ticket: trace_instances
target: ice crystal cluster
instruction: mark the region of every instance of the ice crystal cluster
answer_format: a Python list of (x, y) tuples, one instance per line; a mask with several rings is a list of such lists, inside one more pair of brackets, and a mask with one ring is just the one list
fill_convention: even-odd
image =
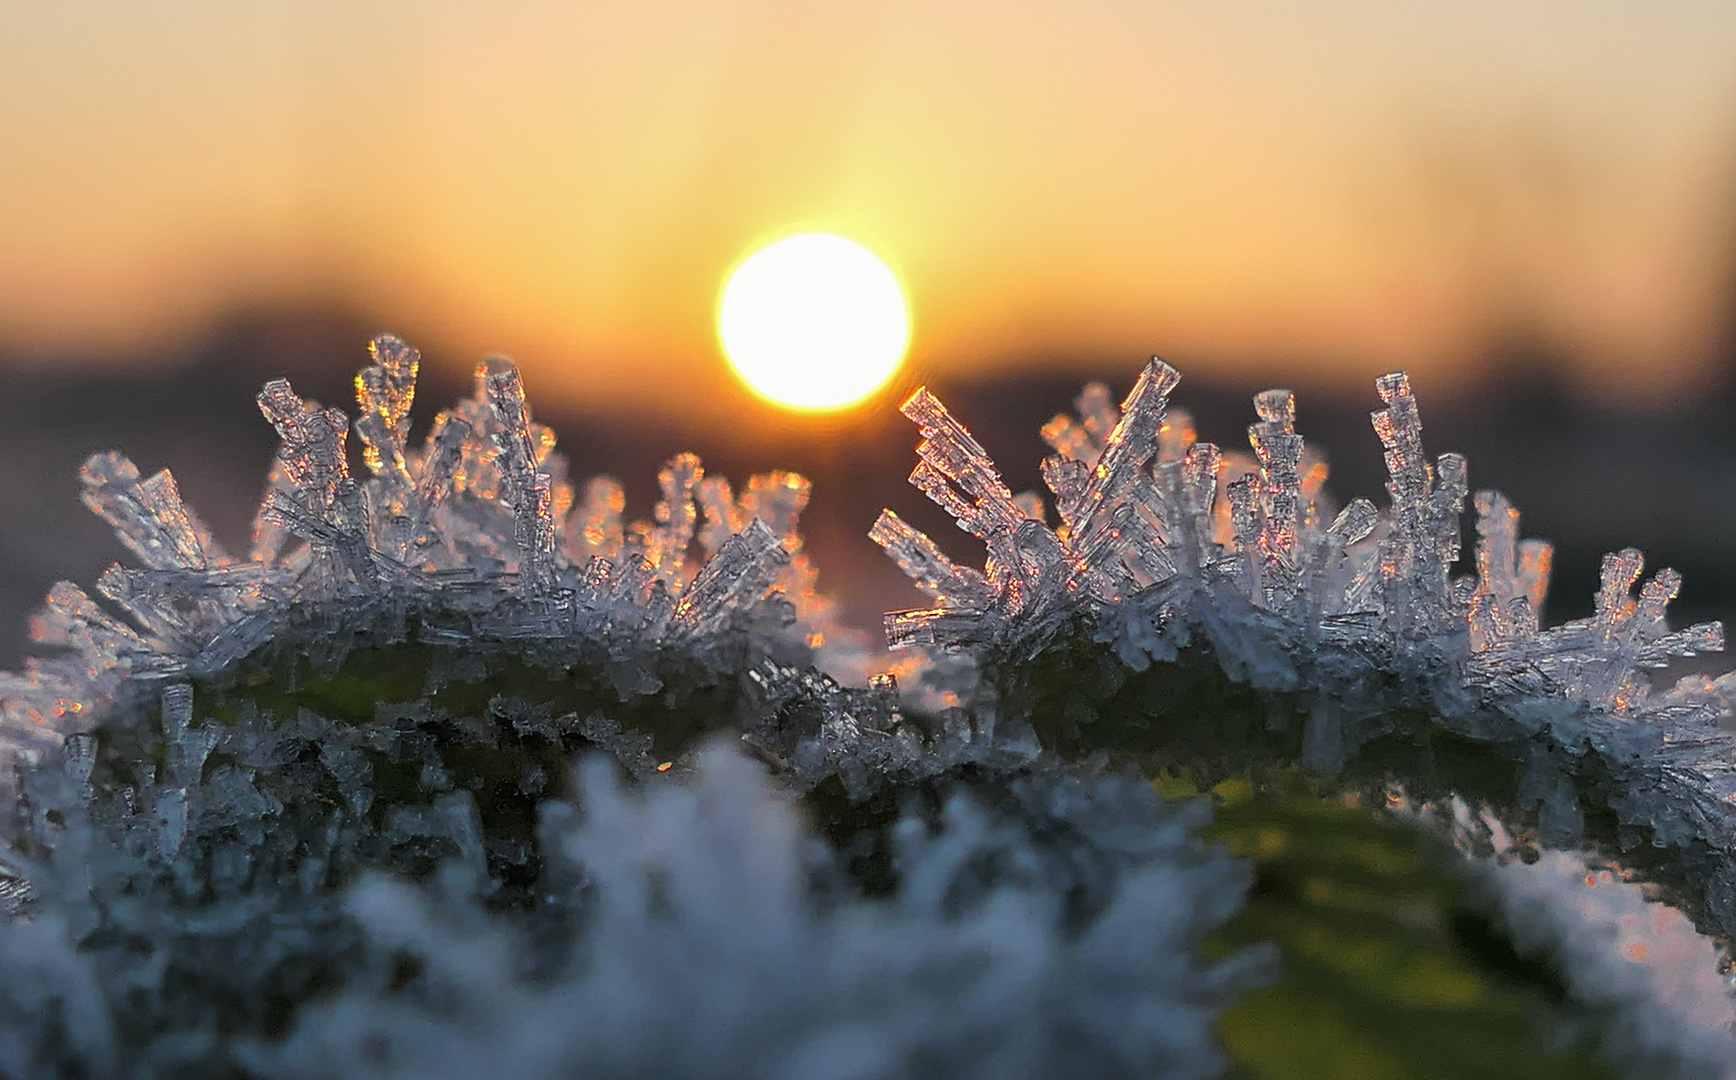
[(678, 455), (659, 475), (663, 496), (652, 522), (624, 527), (622, 489), (608, 478), (593, 479), (578, 499), (550, 430), (531, 421), (518, 370), (501, 360), (478, 366), (475, 396), (440, 414), (420, 448), (409, 445), (408, 430), (419, 356), (400, 340), (383, 336), (371, 345), (374, 361), (355, 378), (360, 414), (354, 425), (370, 475), (359, 481), (349, 473), (346, 414), (297, 397), (287, 380), (272, 380), (258, 395), (258, 407), (282, 438), (248, 556), (239, 560), (225, 552), (184, 502), (167, 470), (145, 479), (122, 454), (97, 454), (82, 467), (83, 497), (144, 566), (110, 568), (96, 586), (112, 613), (71, 582), (55, 586), (34, 628), (35, 641), (67, 650), (59, 657), (34, 659), (0, 686), (7, 735), (24, 750), (60, 734), (132, 687), (216, 675), (281, 635), (285, 623), (305, 614), (328, 624), (300, 635), (325, 666), (338, 662), (361, 628), (425, 618), (424, 641), (521, 643), (533, 658), (583, 642), (606, 649), (621, 678), (642, 678), (645, 654), (669, 642), (685, 643), (701, 664), (722, 663), (712, 646), (727, 624), (757, 618), (785, 624), (807, 617), (809, 641), (821, 643), (828, 618), (796, 538), (796, 521), (808, 497), (807, 481), (786, 472), (755, 477), (738, 499), (726, 480), (706, 477), (695, 455)]
[[(576, 487), (510, 363), (481, 364), (473, 396), (440, 413), (419, 445), (409, 439), (418, 354), (387, 335), (357, 377), (357, 418), (267, 383), (257, 403), (282, 440), (245, 558), (222, 550), (164, 472), (148, 478), (120, 454), (97, 454), (82, 469), (84, 497), (138, 560), (84, 589), (59, 583), (32, 628), (43, 653), (0, 681), (0, 741), (8, 757), (0, 929), (0, 1075), (23, 1077), (731, 1076), (781, 1078), (1220, 1076), (1226, 1066), (1214, 1025), (1279, 966), (1271, 950), (1211, 944), (1248, 897), (1250, 867), (1200, 838), (1205, 803), (1162, 801), (1140, 768), (1187, 767), (1199, 730), (1167, 727), (1160, 671), (1240, 708), (1256, 700), (1263, 723), (1208, 733), (1207, 757), (1305, 765), (1355, 788), (1373, 775), (1398, 806), (1438, 782), (1529, 822), (1546, 842), (1662, 852), (1648, 866), (1715, 930), (1736, 931), (1725, 682), (1700, 679), (1652, 693), (1644, 669), (1722, 643), (1715, 624), (1671, 633), (1663, 620), (1676, 575), (1660, 571), (1634, 595), (1639, 555), (1611, 555), (1594, 617), (1548, 630), (1538, 626), (1549, 549), (1518, 538), (1516, 512), (1496, 494), (1480, 494), (1476, 574), (1455, 576), (1465, 460), (1424, 458), (1415, 402), (1402, 375), (1379, 382), (1391, 504), (1331, 507), (1284, 390), (1258, 396), (1249, 457), (1197, 442), (1183, 413), (1165, 410), (1177, 373), (1154, 360), (1120, 408), (1096, 385), (1045, 430), (1050, 501), (1011, 493), (969, 432), (924, 390), (903, 406), (923, 434), (913, 481), (987, 546), (982, 570), (959, 566), (889, 510), (871, 532), (936, 604), (887, 616), (888, 643), (918, 658), (868, 679), (863, 653), (818, 591), (796, 527), (809, 486), (790, 472), (753, 477), (739, 494), (688, 454), (668, 462), (652, 520), (627, 524), (621, 486), (603, 477)], [(1394, 740), (1434, 738), (1506, 769), (1507, 786), (1417, 764), (1387, 772)], [(1657, 1074), (1660, 1044), (1686, 1043), (1667, 1009), (1606, 1049)], [(1702, 1033), (1672, 1070), (1713, 1076), (1723, 1035)], [(1635, 976), (1623, 969), (1573, 992), (1632, 1007)], [(351, 474), (352, 428), (366, 475)]]
[[(1664, 617), (1681, 577), (1665, 568), (1640, 585), (1644, 557), (1633, 548), (1605, 556), (1594, 615), (1545, 630), (1538, 622), (1551, 559), (1547, 543), (1519, 539), (1519, 513), (1496, 491), (1477, 492), (1475, 573), (1455, 575), (1468, 482), (1466, 458), (1453, 452), (1427, 458), (1417, 402), (1403, 373), (1381, 377), (1373, 427), (1386, 453), (1388, 506), (1357, 499), (1334, 513), (1321, 488), (1326, 469), (1304, 447), (1291, 392), (1273, 389), (1255, 396), (1250, 459), (1196, 440), (1187, 414), (1166, 410), (1179, 373), (1154, 358), (1117, 410), (1101, 384), (1085, 389), (1076, 418), (1060, 414), (1042, 432), (1055, 454), (1041, 463), (1058, 523), (1048, 525), (1040, 498), (1012, 495), (981, 446), (932, 394), (919, 390), (902, 407), (923, 435), (911, 481), (987, 547), (983, 570), (958, 566), (889, 510), (872, 534), (936, 605), (886, 615), (890, 643), (973, 649), (1013, 669), (1051, 649), (1069, 627), (1078, 628), (1136, 673), (1173, 661), (1200, 645), (1235, 679), (1277, 695), (1300, 719), (1300, 759), (1314, 768), (1340, 771), (1392, 732), (1394, 714), (1419, 711), (1440, 734), (1467, 739), (1517, 770), (1512, 798), (1554, 842), (1576, 843), (1584, 834), (1586, 800), (1615, 814), (1628, 845), (1660, 850), (1696, 905), (1726, 937), (1736, 934), (1736, 737), (1724, 728), (1736, 679), (1692, 675), (1656, 692), (1647, 673), (1677, 658), (1723, 649), (1723, 628), (1715, 621), (1672, 632)], [(1061, 721), (1074, 737), (1090, 712)]]

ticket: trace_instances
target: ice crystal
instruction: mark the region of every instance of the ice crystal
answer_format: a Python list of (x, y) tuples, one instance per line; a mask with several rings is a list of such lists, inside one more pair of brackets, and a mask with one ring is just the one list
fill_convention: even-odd
[(1042, 433), (1056, 453), (1041, 465), (1058, 523), (1016, 507), (994, 463), (961, 423), (923, 388), (901, 407), (922, 434), (912, 482), (987, 547), (983, 570), (956, 565), (928, 538), (886, 510), (871, 533), (936, 606), (886, 615), (889, 644), (964, 650), (1020, 680), (1024, 666), (1078, 626), (1136, 673), (1206, 644), (1230, 676), (1291, 703), (1304, 715), (1301, 761), (1327, 770), (1343, 768), (1366, 746), (1392, 732), (1393, 713), (1422, 709), (1439, 731), (1476, 740), (1524, 771), (1516, 797), (1558, 841), (1578, 842), (1584, 826), (1583, 798), (1594, 798), (1675, 860), (1670, 873), (1686, 878), (1690, 899), (1727, 936), (1736, 929), (1736, 737), (1719, 725), (1731, 708), (1733, 677), (1689, 676), (1660, 692), (1646, 671), (1724, 645), (1716, 622), (1671, 631), (1664, 613), (1681, 580), (1667, 568), (1641, 583), (1643, 556), (1632, 548), (1606, 557), (1594, 615), (1544, 630), (1537, 621), (1549, 573), (1549, 545), (1519, 538), (1518, 513), (1498, 492), (1478, 492), (1475, 572), (1456, 575), (1468, 465), (1461, 454), (1426, 456), (1417, 401), (1402, 372), (1376, 380), (1383, 407), (1371, 415), (1388, 470), (1386, 507), (1358, 499), (1331, 515), (1320, 486), (1326, 472), (1297, 433), (1294, 397), (1283, 389), (1256, 395), (1250, 459), (1193, 440), (1190, 421), (1167, 410), (1177, 371), (1153, 358), (1118, 410), (1099, 384), (1079, 397), (1079, 417), (1058, 416)]
[[(1382, 378), (1375, 428), (1387, 454), (1389, 506), (1357, 500), (1335, 513), (1287, 390), (1258, 395), (1247, 455), (1205, 444), (1168, 400), (1180, 376), (1153, 360), (1119, 409), (1099, 384), (1045, 428), (1048, 500), (1008, 488), (980, 443), (926, 390), (903, 406), (922, 434), (913, 482), (986, 546), (984, 566), (963, 567), (889, 510), (871, 532), (935, 603), (886, 617), (889, 640), (920, 657), (869, 679), (857, 641), (821, 595), (798, 529), (809, 483), (779, 471), (733, 486), (684, 453), (664, 466), (651, 518), (628, 522), (622, 486), (603, 476), (575, 484), (509, 362), (479, 364), (474, 389), (411, 444), (417, 352), (383, 335), (356, 380), (357, 417), (302, 399), (285, 379), (265, 384), (257, 405), (281, 438), (245, 557), (223, 550), (164, 471), (148, 478), (117, 452), (92, 456), (80, 473), (84, 497), (138, 562), (105, 571), (93, 592), (59, 582), (32, 628), (43, 653), (0, 679), (0, 738), (11, 796), (0, 829), (0, 1073), (23, 1076), (446, 1076), (500, 1069), (527, 1075), (979, 1076), (1216, 1076), (1225, 1065), (1211, 1025), (1269, 967), (1269, 950), (1223, 955), (1204, 940), (1242, 905), (1248, 867), (1196, 838), (1205, 804), (1160, 802), (1146, 779), (1069, 751), (1149, 749), (1174, 714), (1214, 722), (1188, 682), (1202, 653), (1262, 700), (1246, 746), (1246, 761), (1267, 761), (1293, 707), (1304, 719), (1293, 757), (1362, 782), (1357, 756), (1415, 715), (1513, 766), (1508, 801), (1562, 846), (1578, 845), (1607, 815), (1675, 860), (1664, 875), (1728, 933), (1736, 923), (1727, 681), (1694, 678), (1657, 693), (1644, 671), (1723, 643), (1716, 624), (1671, 632), (1663, 613), (1680, 582), (1667, 570), (1642, 584), (1638, 552), (1611, 555), (1592, 618), (1541, 628), (1549, 548), (1520, 538), (1517, 512), (1496, 493), (1479, 493), (1475, 574), (1455, 574), (1467, 482), (1463, 457), (1425, 458), (1416, 402), (1403, 375)], [(1160, 670), (1190, 692), (1166, 698)], [(1594, 978), (1573, 993), (1606, 1000)]]
[[(570, 659), (579, 641), (602, 642), (621, 666), (644, 665), (666, 639), (683, 641), (702, 661), (718, 667), (730, 626), (797, 622), (777, 656), (789, 660), (815, 647), (849, 645), (816, 589), (795, 529), (808, 482), (788, 472), (754, 478), (738, 501), (726, 481), (705, 476), (697, 457), (681, 454), (665, 469), (654, 522), (624, 527), (619, 485), (593, 479), (578, 507), (552, 432), (531, 420), (517, 368), (497, 359), (478, 366), (474, 396), (439, 414), (421, 446), (409, 442), (409, 416), (420, 358), (399, 339), (383, 335), (370, 345), (372, 361), (355, 379), (361, 414), (355, 425), (369, 477), (350, 475), (345, 413), (300, 398), (286, 380), (272, 380), (258, 395), (259, 408), (282, 439), (246, 559), (228, 555), (186, 506), (167, 470), (148, 478), (118, 452), (95, 455), (81, 471), (85, 502), (106, 520), (143, 566), (110, 568), (97, 583), (98, 600), (68, 581), (55, 585), (33, 627), (34, 640), (55, 650), (0, 678), (4, 736), (11, 749), (36, 753), (97, 722), (97, 714), (140, 683), (212, 678), (269, 643), (315, 642), (329, 667), (341, 662), (350, 637), (367, 625), (399, 628), (419, 618), (423, 638), (479, 647), (508, 642), (518, 652)], [(309, 616), (319, 625), (290, 632), (290, 623)]]

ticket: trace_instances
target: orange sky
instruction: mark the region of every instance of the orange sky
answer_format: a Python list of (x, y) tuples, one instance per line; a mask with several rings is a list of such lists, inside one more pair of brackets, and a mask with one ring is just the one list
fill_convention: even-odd
[(514, 354), (539, 394), (570, 392), (609, 405), (703, 412), (725, 378), (710, 322), (720, 274), (759, 238), (801, 224), (850, 234), (890, 257), (913, 291), (916, 364), (928, 374), (1034, 362), (1093, 364), (1160, 351), (1192, 369), (1298, 361), (1358, 381), (1396, 365), (1441, 372), (1506, 329), (1570, 350), (1590, 380), (1639, 366), (1670, 379), (1703, 364), (1736, 303), (1736, 5), (1724, 0), (1518, 0), (1165, 3), (1154, 0), (636, 0), (632, 3), (275, 0), (14, 0), (0, 7), (0, 352), (139, 351), (181, 338), (223, 309), (290, 298), (344, 298), (469, 351)]

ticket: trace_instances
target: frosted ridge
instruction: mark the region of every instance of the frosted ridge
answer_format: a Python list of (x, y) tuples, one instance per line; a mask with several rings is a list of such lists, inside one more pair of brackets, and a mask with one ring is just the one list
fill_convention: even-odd
[(495, 641), (569, 660), (583, 642), (602, 642), (618, 666), (644, 666), (669, 638), (719, 671), (734, 667), (727, 650), (783, 640), (774, 653), (788, 660), (820, 648), (847, 670), (860, 644), (838, 625), (801, 548), (797, 525), (810, 485), (786, 471), (753, 478), (739, 498), (722, 478), (706, 477), (697, 456), (681, 454), (666, 467), (654, 522), (625, 524), (619, 485), (607, 478), (591, 480), (578, 501), (551, 431), (531, 419), (517, 367), (497, 358), (478, 365), (474, 395), (438, 415), (422, 445), (411, 445), (408, 426), (420, 356), (400, 339), (384, 334), (369, 344), (371, 362), (355, 378), (360, 414), (354, 425), (369, 476), (352, 477), (345, 443), (352, 424), (343, 411), (302, 399), (284, 379), (271, 380), (258, 395), (259, 408), (281, 437), (247, 558), (228, 555), (186, 506), (168, 470), (147, 478), (119, 452), (94, 455), (81, 470), (84, 502), (110, 524), (141, 567), (111, 567), (97, 582), (95, 598), (71, 582), (56, 583), (32, 626), (32, 640), (48, 649), (18, 672), (0, 673), (0, 748), (32, 758), (56, 747), (68, 732), (88, 729), (125, 692), (152, 694), (144, 685), (210, 677), (269, 643), (303, 642), (335, 668), (358, 626), (385, 626), (387, 640), (402, 639), (407, 618), (436, 612), (424, 635), (480, 647)]
[(1455, 575), (1468, 480), (1463, 455), (1426, 456), (1417, 401), (1403, 372), (1376, 380), (1383, 407), (1370, 415), (1388, 466), (1387, 506), (1356, 500), (1334, 515), (1321, 488), (1326, 469), (1296, 433), (1294, 396), (1280, 389), (1256, 395), (1250, 458), (1195, 440), (1190, 419), (1167, 406), (1179, 373), (1153, 357), (1118, 410), (1096, 383), (1078, 399), (1079, 417), (1057, 416), (1041, 433), (1056, 452), (1041, 469), (1058, 522), (1052, 527), (1033, 496), (1031, 517), (1016, 511), (993, 460), (936, 398), (921, 388), (902, 406), (922, 435), (912, 482), (987, 546), (984, 570), (954, 565), (928, 538), (886, 510), (870, 534), (934, 601), (934, 607), (886, 615), (888, 644), (963, 651), (1011, 670), (1042, 652), (1068, 624), (1082, 619), (1095, 640), (1140, 672), (1199, 642), (1210, 646), (1230, 676), (1262, 690), (1294, 693), (1305, 711), (1304, 764), (1337, 769), (1378, 734), (1395, 708), (1421, 708), (1446, 729), (1518, 755), (1528, 771), (1524, 787), (1549, 832), (1564, 843), (1577, 839), (1583, 815), (1571, 776), (1596, 764), (1622, 825), (1647, 828), (1658, 845), (1676, 850), (1725, 935), (1736, 934), (1736, 737), (1719, 725), (1730, 714), (1736, 676), (1689, 676), (1666, 688), (1653, 687), (1648, 672), (1679, 658), (1723, 649), (1723, 629), (1716, 621), (1672, 631), (1665, 617), (1681, 576), (1664, 568), (1642, 583), (1643, 556), (1632, 548), (1607, 556), (1593, 616), (1544, 629), (1537, 621), (1549, 574), (1550, 546), (1520, 538), (1517, 512), (1498, 492), (1478, 492), (1475, 573)]

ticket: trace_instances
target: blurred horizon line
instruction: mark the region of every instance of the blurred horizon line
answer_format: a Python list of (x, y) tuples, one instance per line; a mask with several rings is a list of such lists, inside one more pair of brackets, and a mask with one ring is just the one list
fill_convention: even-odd
[(729, 371), (720, 352), (703, 375), (661, 399), (586, 390), (558, 379), (548, 380), (550, 358), (468, 348), (456, 334), (377, 314), (353, 298), (285, 298), (222, 305), (181, 332), (147, 338), (132, 348), (87, 346), (52, 349), (21, 347), (0, 337), (0, 379), (64, 381), (121, 376), (147, 381), (178, 376), (246, 339), (245, 354), (259, 359), (251, 373), (261, 383), (282, 373), (268, 370), (279, 355), (285, 368), (306, 372), (326, 365), (353, 372), (375, 333), (394, 333), (422, 352), (425, 382), (462, 386), (483, 358), (503, 356), (522, 366), (535, 401), (580, 416), (605, 411), (626, 417), (673, 421), (700, 431), (735, 430), (741, 414), (781, 429), (822, 433), (860, 427), (864, 414), (895, 408), (917, 385), (972, 386), (1007, 381), (1103, 382), (1124, 390), (1150, 356), (1160, 356), (1181, 371), (1185, 383), (1221, 390), (1282, 386), (1308, 394), (1339, 398), (1370, 393), (1376, 376), (1406, 370), (1436, 403), (1529, 390), (1562, 404), (1599, 412), (1622, 408), (1658, 414), (1736, 390), (1736, 286), (1728, 317), (1686, 379), (1648, 385), (1641, 372), (1616, 380), (1586, 371), (1568, 348), (1520, 326), (1493, 327), (1480, 347), (1458, 358), (1420, 358), (1420, 364), (1365, 362), (1358, 371), (1345, 361), (1328, 367), (1269, 355), (1199, 356), (1156, 347), (1142, 351), (1047, 350), (977, 357), (974, 362), (938, 367), (922, 356), (907, 362), (887, 386), (863, 402), (832, 413), (802, 414), (777, 407), (750, 393)]

